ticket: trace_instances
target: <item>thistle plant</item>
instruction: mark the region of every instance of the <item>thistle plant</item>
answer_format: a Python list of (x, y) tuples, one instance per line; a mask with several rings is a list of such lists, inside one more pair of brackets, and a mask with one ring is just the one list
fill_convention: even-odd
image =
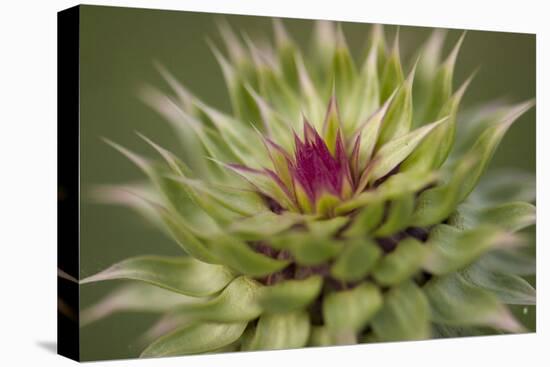
[(498, 145), (511, 124), (534, 104), (530, 101), (513, 105), (488, 105), (459, 113), (459, 106), (472, 78), (453, 88), (453, 73), (464, 34), (447, 56), (442, 54), (445, 33), (437, 29), (405, 66), (401, 59), (398, 34), (389, 46), (381, 26), (373, 26), (360, 63), (352, 57), (341, 28), (329, 22), (317, 22), (310, 51), (303, 53), (278, 20), (274, 20), (274, 45), (237, 36), (227, 24), (220, 27), (226, 51), (210, 44), (225, 77), (233, 112), (223, 113), (190, 94), (164, 67), (158, 69), (173, 91), (169, 96), (150, 86), (143, 92), (144, 99), (170, 122), (181, 138), (184, 154), (181, 158), (142, 135), (159, 158), (146, 158), (108, 141), (142, 170), (148, 178), (147, 184), (109, 185), (98, 188), (96, 195), (106, 201), (127, 205), (139, 211), (173, 238), (183, 250), (181, 257), (149, 256), (130, 258), (85, 279), (81, 283), (118, 279), (133, 280), (82, 313), (83, 325), (118, 310), (159, 312), (163, 315), (141, 339), (148, 342), (141, 356), (163, 356), (237, 350), (259, 350), (518, 332), (527, 330), (514, 316), (508, 305), (535, 305), (535, 290), (522, 276), (534, 274), (534, 259), (526, 255), (527, 235), (517, 232), (535, 223), (534, 184), (530, 176), (512, 171), (483, 175)]

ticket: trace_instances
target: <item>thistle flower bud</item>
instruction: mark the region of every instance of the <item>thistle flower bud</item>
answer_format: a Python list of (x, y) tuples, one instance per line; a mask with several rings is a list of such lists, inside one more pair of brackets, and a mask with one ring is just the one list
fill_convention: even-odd
[[(232, 106), (231, 114), (218, 111), (192, 95), (164, 69), (160, 71), (175, 92), (171, 97), (150, 89), (145, 100), (167, 119), (196, 152), (180, 158), (144, 137), (160, 157), (155, 162), (111, 143), (137, 165), (151, 180), (148, 187), (105, 187), (96, 191), (104, 200), (129, 205), (169, 231), (186, 255), (181, 257), (146, 256), (129, 259), (88, 278), (83, 283), (115, 279), (131, 279), (150, 286), (149, 291), (130, 293), (135, 301), (156, 305), (166, 315), (146, 335), (151, 343), (143, 352), (142, 356), (160, 356), (230, 350), (256, 350), (383, 341), (412, 340), (493, 332), (517, 332), (525, 330), (506, 305), (535, 304), (535, 290), (519, 276), (534, 272), (534, 262), (516, 248), (525, 243), (516, 232), (535, 223), (534, 192), (507, 196), (496, 202), (492, 195), (503, 185), (529, 185), (525, 180), (481, 178), (499, 143), (510, 125), (534, 104), (530, 101), (500, 108), (480, 119), (481, 134), (456, 133), (459, 106), (470, 80), (453, 90), (453, 73), (463, 36), (445, 60), (440, 60), (444, 34), (437, 30), (422, 48), (411, 70), (403, 70), (398, 37), (388, 49), (381, 26), (374, 27), (364, 58), (359, 64), (351, 57), (342, 29), (329, 22), (318, 23), (310, 57), (306, 57), (279, 20), (275, 22), (276, 45), (258, 44), (246, 37), (243, 43), (225, 23), (221, 28), (228, 56), (212, 46), (224, 74)], [(102, 302), (84, 312), (84, 322), (96, 320)], [(129, 294), (124, 288), (107, 298)]]

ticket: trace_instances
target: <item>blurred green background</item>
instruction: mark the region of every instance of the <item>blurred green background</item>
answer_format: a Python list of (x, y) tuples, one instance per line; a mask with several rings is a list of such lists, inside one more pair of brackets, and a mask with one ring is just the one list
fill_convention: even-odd
[[(216, 22), (222, 17), (236, 28), (254, 37), (271, 37), (271, 19), (267, 17), (229, 16), (187, 12), (108, 7), (81, 6), (80, 84), (81, 88), (81, 220), (80, 277), (88, 276), (126, 257), (143, 254), (180, 254), (179, 247), (136, 215), (122, 208), (92, 204), (86, 194), (94, 184), (117, 183), (144, 178), (142, 174), (125, 158), (104, 143), (100, 137), (107, 137), (138, 152), (151, 154), (150, 148), (133, 132), (138, 131), (175, 152), (180, 152), (178, 142), (168, 124), (138, 98), (139, 88), (148, 83), (162, 89), (166, 87), (153, 65), (154, 60), (161, 62), (190, 90), (208, 103), (223, 110), (229, 110), (229, 101), (222, 75), (206, 41), (210, 39), (220, 45)], [(469, 31), (459, 56), (455, 76), (455, 87), (479, 67), (479, 71), (465, 97), (464, 106), (504, 97), (511, 103), (535, 97), (535, 36), (527, 34)], [(83, 360), (136, 357), (142, 347), (136, 340), (155, 319), (153, 315), (117, 314), (81, 329), (81, 356)], [(491, 169), (498, 167), (516, 167), (535, 172), (535, 113), (533, 109), (522, 117), (507, 134), (492, 163)], [(401, 26), (400, 33), (402, 56), (411, 56), (433, 29)], [(368, 24), (342, 23), (350, 48), (356, 57), (364, 50), (366, 37), (370, 28)], [(311, 36), (312, 21), (307, 20), (284, 19), (284, 23), (299, 44), (306, 46)], [(81, 286), (81, 309), (85, 307), (120, 283), (112, 282)], [(462, 30), (449, 30), (445, 51), (448, 52), (460, 35)], [(389, 41), (396, 30), (394, 25), (386, 28)]]

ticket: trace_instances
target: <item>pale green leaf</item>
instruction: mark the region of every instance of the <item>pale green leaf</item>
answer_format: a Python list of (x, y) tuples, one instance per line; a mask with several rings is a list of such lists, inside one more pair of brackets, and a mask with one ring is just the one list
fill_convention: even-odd
[(345, 230), (344, 234), (349, 237), (355, 237), (364, 236), (372, 232), (379, 224), (383, 218), (385, 205), (383, 201), (378, 201), (365, 206), (357, 215), (353, 220), (352, 224)]
[(483, 266), (483, 263), (477, 263), (465, 269), (462, 273), (465, 280), (476, 286), (492, 292), (498, 297), (500, 301), (506, 304), (531, 305), (536, 305), (536, 291), (527, 281), (516, 275), (493, 272)]
[(317, 265), (326, 262), (335, 256), (340, 252), (341, 248), (333, 239), (319, 236), (309, 233), (294, 233), (274, 238), (271, 243), (277, 248), (288, 249), (292, 254), (298, 263), (304, 265)]
[(352, 167), (356, 177), (360, 177), (360, 173), (365, 169), (367, 164), (372, 157), (376, 144), (381, 126), (384, 118), (388, 110), (388, 108), (393, 99), (394, 94), (388, 98), (389, 99), (364, 122), (360, 121), (361, 124), (352, 137), (350, 141), (356, 142), (354, 141), (359, 137), (359, 146), (356, 161)]
[(196, 232), (182, 217), (170, 212), (164, 207), (157, 205), (153, 205), (170, 233), (183, 250), (199, 260), (209, 263), (220, 263), (216, 257), (198, 237)]
[(329, 102), (323, 125), (323, 138), (331, 154), (335, 155), (336, 144), (339, 134), (341, 134), (342, 126), (342, 122), (341, 122), (337, 99), (335, 94), (333, 94)]
[(376, 154), (375, 157), (376, 162), (370, 176), (370, 180), (376, 180), (386, 175), (412, 153), (418, 145), (428, 134), (431, 131), (445, 121), (445, 118), (417, 129), (405, 135), (396, 138), (384, 144)]
[(518, 201), (529, 202), (534, 202), (536, 197), (536, 179), (533, 173), (517, 170), (507, 170), (501, 169), (499, 170), (492, 170), (486, 173), (481, 179), (475, 190), (471, 194), (468, 200), (479, 205), (486, 206), (501, 204), (508, 202)]
[(409, 171), (407, 172), (400, 172), (392, 175), (375, 189), (365, 191), (344, 202), (335, 209), (336, 214), (349, 213), (355, 209), (381, 203), (387, 200), (392, 200), (407, 194), (415, 193), (429, 185), (434, 183), (437, 179), (436, 173), (417, 172)]
[(303, 216), (287, 212), (283, 212), (282, 214), (278, 214), (268, 211), (264, 211), (258, 214), (233, 222), (232, 224), (228, 229), (229, 232), (233, 233), (242, 239), (253, 240), (260, 240), (271, 237), (303, 221)]
[[(415, 67), (414, 67), (406, 79), (400, 85), (396, 85), (397, 90), (392, 89), (386, 98), (391, 98), (392, 100), (384, 117), (379, 136), (376, 145), (376, 149), (378, 149), (387, 143), (408, 133), (411, 129), (413, 108), (412, 101), (412, 87), (415, 71)], [(386, 101), (385, 97), (382, 101)]]
[[(443, 105), (439, 113), (433, 118), (442, 118), (448, 116), (447, 120), (439, 126), (431, 131), (426, 138), (422, 141), (414, 152), (404, 161), (400, 167), (404, 171), (410, 170), (423, 171), (428, 171), (434, 169), (438, 169), (446, 160), (454, 144), (456, 125), (456, 119), (460, 102), (472, 78), (469, 78)], [(427, 122), (432, 120), (423, 120)]]
[[(355, 81), (353, 89), (348, 103), (342, 104), (342, 113), (344, 124), (344, 132), (351, 135), (360, 123), (372, 118), (371, 114), (374, 114), (379, 105), (380, 95), (380, 89), (377, 71), (377, 57), (378, 51), (376, 47), (371, 47), (367, 57), (358, 76)], [(372, 142), (373, 148), (377, 138), (378, 130)], [(389, 107), (389, 98), (386, 103)]]
[(454, 326), (488, 326), (507, 331), (514, 332), (522, 331), (523, 327), (518, 323), (508, 309), (491, 293), (476, 287), (467, 282), (458, 273), (453, 273), (443, 277), (437, 277), (428, 282), (424, 288), (425, 293), (429, 301), (432, 315), (431, 320), (437, 323)]
[(261, 306), (266, 312), (277, 313), (293, 311), (305, 308), (316, 298), (321, 290), (323, 279), (319, 276), (312, 276), (303, 280), (286, 280), (263, 288), (259, 298), (259, 302)]
[(403, 83), (404, 76), (401, 64), (401, 60), (399, 50), (399, 33), (396, 33), (393, 45), (390, 53), (387, 58), (381, 78), (380, 102), (384, 102), (388, 98), (397, 87)]
[(298, 74), (297, 67), (295, 62), (298, 51), (295, 44), (289, 35), (285, 28), (282, 20), (274, 17), (273, 22), (273, 26), (275, 38), (275, 42), (277, 51), (276, 55), (284, 77), (289, 85), (295, 90), (298, 86)]
[(523, 202), (510, 202), (480, 209), (466, 204), (461, 205), (455, 214), (453, 214), (449, 220), (449, 224), (454, 225), (460, 228), (472, 228), (482, 224), (493, 225), (503, 230), (511, 232), (515, 232), (535, 224), (536, 220), (536, 208), (531, 204)]
[(329, 237), (337, 234), (348, 222), (349, 218), (345, 216), (339, 216), (328, 219), (320, 219), (315, 217), (307, 221), (306, 224), (311, 232), (315, 234), (320, 237)]
[(454, 70), (458, 54), (465, 35), (464, 33), (457, 42), (455, 46), (446, 59), (439, 67), (431, 86), (431, 95), (429, 100), (427, 103), (427, 108), (424, 112), (423, 121), (430, 121), (437, 118), (442, 105), (451, 97), (452, 91), (452, 86)]
[(258, 317), (262, 311), (258, 303), (258, 297), (261, 291), (261, 285), (253, 280), (243, 276), (240, 276), (232, 281), (219, 295), (207, 300), (199, 300), (187, 303), (177, 308), (175, 312), (195, 321), (230, 322), (249, 321)]
[(242, 323), (201, 323), (185, 326), (170, 333), (158, 339), (148, 346), (142, 353), (140, 357), (144, 358), (151, 357), (161, 357), (194, 354), (209, 352), (226, 346), (238, 340), (246, 328), (247, 322)]
[(339, 101), (345, 101), (350, 99), (352, 90), (357, 80), (357, 71), (345, 39), (341, 26), (338, 26), (336, 36), (336, 45), (333, 59), (334, 85), (336, 96)]
[(373, 268), (382, 255), (381, 251), (377, 244), (370, 240), (363, 238), (355, 238), (343, 243), (344, 249), (331, 267), (331, 274), (338, 279), (345, 281), (355, 281), (359, 280), (368, 274)]
[(381, 226), (374, 232), (374, 236), (379, 237), (386, 237), (398, 232), (408, 227), (414, 209), (415, 199), (413, 194), (407, 194), (390, 202), (388, 214)]
[(278, 271), (282, 269), (288, 265), (288, 261), (274, 259), (257, 252), (252, 249), (244, 242), (236, 238), (229, 236), (220, 236), (215, 238), (209, 243), (209, 247), (212, 251), (224, 264), (240, 273), (254, 277), (258, 277), (265, 276)]
[[(459, 198), (459, 202), (463, 201), (470, 193), (473, 190), (486, 168), (504, 135), (512, 124), (522, 115), (534, 105), (534, 101), (530, 100), (516, 105), (497, 123), (487, 128), (479, 137), (472, 147), (466, 154), (465, 158), (475, 160), (476, 163), (468, 175), (464, 177), (461, 183), (461, 188)], [(467, 160), (462, 160), (458, 165), (464, 165)]]
[(478, 262), (482, 263), (484, 267), (495, 272), (518, 275), (524, 276), (525, 275), (532, 275), (536, 273), (536, 261), (535, 257), (517, 249), (499, 249), (486, 254), (479, 259)]
[(399, 242), (395, 250), (383, 257), (374, 270), (373, 275), (377, 282), (384, 286), (388, 286), (398, 284), (411, 277), (420, 270), (422, 264), (427, 255), (427, 250), (424, 244), (412, 238), (408, 238)]
[(390, 290), (384, 297), (384, 305), (372, 321), (372, 326), (378, 340), (383, 341), (392, 341), (415, 340), (426, 339), (430, 337), (430, 329), (429, 318), (430, 312), (428, 302), (421, 289), (414, 282), (405, 282), (399, 286)]
[(416, 201), (416, 205), (411, 224), (420, 227), (424, 227), (442, 222), (450, 216), (458, 204), (460, 196), (461, 184), (476, 163), (472, 158), (463, 162), (453, 174), (449, 182), (435, 186), (424, 191), (419, 195)]
[(423, 113), (428, 105), (428, 99), (430, 98), (434, 83), (434, 80), (440, 64), (442, 51), (446, 34), (446, 30), (440, 29), (434, 29), (428, 39), (417, 52), (416, 56), (418, 63), (413, 92), (414, 92), (414, 115), (413, 124), (418, 125), (423, 122)]
[(371, 284), (363, 284), (351, 290), (342, 291), (331, 293), (325, 296), (323, 307), (323, 315), (325, 323), (333, 335), (338, 336), (338, 334), (349, 332), (355, 333), (361, 330), (371, 319), (382, 306), (382, 297), (378, 288)]
[(176, 292), (191, 296), (201, 297), (214, 294), (224, 288), (236, 275), (223, 266), (204, 263), (191, 257), (140, 256), (122, 261), (94, 275), (85, 278), (79, 283), (83, 284), (114, 279), (129, 279), (142, 281)]
[(310, 330), (310, 324), (307, 312), (300, 312), (264, 314), (260, 317), (254, 333), (249, 343), (243, 345), (243, 350), (268, 350), (283, 349), (300, 348), (305, 346), (309, 338)]
[(428, 253), (424, 263), (424, 268), (435, 274), (445, 274), (453, 272), (466, 266), (488, 251), (493, 248), (507, 246), (513, 239), (513, 238), (494, 227), (488, 226), (484, 226), (465, 231), (461, 231), (454, 227), (445, 224), (441, 224), (432, 229), (427, 245)]
[(311, 328), (310, 339), (307, 346), (330, 346), (334, 345), (331, 334), (326, 326), (312, 326)]
[(80, 327), (101, 319), (118, 312), (149, 312), (160, 313), (165, 312), (178, 306), (193, 301), (197, 299), (148, 284), (142, 283), (134, 282), (116, 288), (98, 301), (83, 308), (80, 315)]

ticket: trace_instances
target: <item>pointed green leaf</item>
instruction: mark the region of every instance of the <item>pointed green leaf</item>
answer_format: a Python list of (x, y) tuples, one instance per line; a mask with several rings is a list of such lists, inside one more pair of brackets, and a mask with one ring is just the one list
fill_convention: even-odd
[(369, 37), (370, 47), (376, 49), (377, 58), (377, 75), (382, 75), (388, 57), (386, 43), (383, 26), (382, 24), (372, 24), (371, 31)]
[(148, 183), (143, 184), (139, 183), (127, 183), (129, 184), (109, 185), (96, 185), (90, 192), (90, 196), (95, 203), (117, 205), (125, 206), (135, 211), (146, 219), (148, 223), (152, 223), (160, 229), (164, 229), (162, 221), (157, 212), (149, 204), (150, 201), (156, 202), (160, 201), (159, 193)]
[(250, 122), (260, 127), (260, 112), (253, 98), (246, 87), (248, 80), (234, 68), (217, 49), (215, 46), (211, 45), (211, 48), (221, 68), (229, 94), (233, 112), (237, 117), (243, 121)]
[(407, 134), (392, 140), (382, 146), (375, 156), (376, 162), (369, 179), (375, 180), (384, 176), (399, 164), (413, 152), (418, 145), (428, 134), (431, 131), (442, 123), (446, 121), (446, 118), (445, 118), (417, 129)]
[(247, 324), (246, 322), (243, 323), (225, 323), (221, 324), (215, 323), (201, 323), (185, 326), (158, 339), (146, 348), (142, 353), (140, 357), (144, 358), (151, 357), (161, 357), (182, 355), (203, 353), (212, 351), (228, 345), (236, 341), (242, 334)]
[(256, 190), (269, 197), (275, 200), (286, 208), (294, 208), (295, 205), (291, 196), (287, 188), (282, 185), (281, 181), (268, 171), (264, 170), (253, 169), (245, 166), (230, 164), (225, 164), (221, 162), (217, 162), (244, 179), (246, 181)]
[(391, 90), (387, 97), (388, 99), (395, 93), (387, 112), (384, 117), (380, 133), (375, 147), (378, 149), (387, 143), (406, 134), (410, 131), (412, 122), (412, 87), (415, 70), (414, 66), (406, 80), (402, 82), (396, 90)]
[[(500, 122), (487, 128), (479, 137), (476, 142), (465, 156), (477, 162), (468, 176), (464, 177), (461, 183), (461, 188), (459, 196), (459, 202), (463, 201), (470, 193), (473, 190), (486, 168), (504, 135), (511, 125), (514, 122), (534, 105), (534, 101), (532, 100), (514, 106), (504, 117)], [(462, 160), (459, 165), (464, 165), (466, 160)], [(459, 166), (456, 170), (460, 170)]]
[(380, 101), (383, 102), (388, 98), (397, 87), (403, 83), (404, 78), (399, 51), (399, 34), (397, 31), (390, 55), (388, 57), (382, 74), (381, 81)]
[(191, 296), (201, 297), (213, 294), (224, 288), (236, 275), (223, 266), (204, 263), (191, 257), (142, 256), (128, 259), (118, 263), (96, 274), (81, 280), (81, 284), (114, 279), (130, 279), (143, 281), (169, 290)]
[(150, 107), (167, 121), (175, 131), (181, 143), (183, 154), (182, 156), (186, 164), (200, 177), (206, 177), (210, 175), (208, 164), (204, 156), (204, 145), (201, 141), (200, 136), (195, 133), (194, 127), (185, 122), (183, 113), (187, 115), (194, 115), (194, 109), (192, 102), (193, 96), (178, 83), (173, 76), (169, 74), (166, 70), (161, 69), (161, 75), (167, 80), (178, 96), (179, 102), (175, 101), (157, 88), (149, 87), (143, 88), (140, 92), (140, 96), (144, 103)]
[(254, 215), (265, 208), (264, 204), (261, 200), (255, 193), (243, 191), (232, 193), (227, 190), (223, 190), (214, 186), (199, 180), (194, 180), (183, 177), (175, 177), (169, 176), (168, 179), (172, 180), (182, 185), (203, 210), (212, 217), (216, 217), (214, 211), (221, 212), (221, 207), (241, 216), (249, 216)]
[(494, 227), (488, 226), (484, 226), (462, 232), (454, 227), (444, 224), (437, 226), (431, 231), (427, 246), (429, 252), (424, 263), (424, 268), (433, 273), (438, 275), (450, 273), (462, 268), (471, 263), (476, 259), (489, 250), (498, 246), (506, 246), (510, 244), (513, 238)]
[(373, 242), (363, 238), (357, 238), (344, 242), (344, 249), (331, 267), (331, 274), (337, 279), (345, 281), (356, 281), (366, 276), (378, 261), (381, 255), (381, 249)]
[(310, 332), (310, 324), (308, 314), (301, 311), (288, 313), (264, 314), (260, 317), (253, 336), (249, 343), (243, 346), (243, 350), (269, 350), (299, 348), (304, 347), (307, 343)]
[(288, 34), (281, 19), (275, 18), (273, 20), (273, 26), (278, 60), (282, 70), (282, 74), (286, 79), (287, 83), (295, 90), (298, 86), (298, 74), (295, 62), (297, 50), (295, 44)]
[(339, 333), (351, 332), (355, 333), (361, 330), (371, 319), (382, 306), (382, 297), (378, 288), (371, 284), (363, 284), (353, 289), (346, 291), (335, 292), (325, 296), (323, 307), (323, 315), (325, 323), (333, 335), (337, 336)]
[(491, 292), (497, 296), (500, 301), (506, 304), (531, 305), (536, 305), (536, 291), (530, 284), (519, 276), (503, 273), (496, 273), (491, 271), (484, 267), (482, 263), (476, 263), (464, 270), (462, 274), (465, 280), (474, 285)]
[[(300, 85), (299, 89), (303, 102), (302, 101), (304, 114), (309, 118), (316, 130), (321, 131), (323, 121), (326, 111), (326, 102), (320, 95), (320, 91), (318, 91), (312, 80), (301, 55), (297, 55), (296, 60)], [(291, 134), (285, 132), (287, 136)]]
[(363, 123), (358, 127), (356, 134), (352, 137), (351, 141), (355, 141), (359, 136), (359, 149), (356, 166), (357, 176), (363, 171), (372, 157), (376, 144), (381, 126), (390, 104), (393, 99), (393, 95)]
[(414, 282), (405, 282), (399, 286), (390, 290), (384, 297), (384, 305), (372, 321), (372, 326), (376, 336), (381, 341), (397, 341), (426, 339), (430, 337), (429, 310), (429, 305), (421, 289)]
[(488, 326), (507, 331), (514, 332), (520, 332), (523, 328), (515, 319), (508, 309), (492, 294), (468, 283), (458, 273), (453, 273), (443, 277), (434, 278), (425, 285), (424, 290), (429, 301), (432, 315), (431, 320), (437, 323), (454, 326)]
[[(264, 129), (261, 135), (263, 135), (282, 147), (286, 151), (291, 151), (293, 144), (292, 134), (288, 134), (288, 130), (291, 129), (291, 124), (279, 112), (275, 111), (271, 105), (257, 92), (249, 85), (246, 85), (247, 90), (252, 97), (260, 112), (260, 116), (262, 120)], [(267, 148), (271, 148), (275, 146), (274, 143)]]
[(176, 241), (184, 251), (201, 261), (209, 263), (220, 263), (212, 251), (197, 237), (196, 233), (182, 217), (170, 212), (164, 207), (157, 205), (153, 205), (154, 208), (158, 213), (168, 230)]
[[(418, 147), (401, 165), (401, 169), (405, 171), (409, 170), (424, 171), (434, 169), (438, 169), (446, 160), (454, 144), (456, 125), (456, 121), (459, 104), (472, 78), (469, 78), (447, 101), (443, 106), (436, 118), (450, 117), (446, 121), (436, 128), (432, 130), (426, 138), (422, 141)], [(427, 122), (432, 120), (423, 120)]]
[(414, 116), (413, 123), (417, 124), (423, 122), (423, 113), (428, 105), (428, 99), (430, 98), (435, 79), (441, 60), (441, 54), (446, 34), (446, 30), (440, 29), (434, 29), (426, 42), (422, 46), (416, 56), (418, 60), (417, 74), (415, 78), (414, 93)]
[(412, 238), (401, 240), (395, 250), (383, 257), (374, 270), (373, 275), (377, 282), (384, 286), (394, 285), (402, 282), (407, 279), (412, 277), (415, 273), (419, 271), (422, 264), (427, 255), (427, 251), (424, 244)]
[(336, 95), (341, 102), (349, 99), (351, 95), (352, 89), (357, 80), (357, 73), (356, 68), (345, 39), (341, 26), (338, 26), (336, 37), (336, 45), (333, 60), (333, 65), (335, 89)]
[(484, 255), (478, 260), (483, 266), (489, 270), (500, 273), (504, 273), (523, 276), (528, 275), (532, 275), (536, 273), (536, 261), (535, 257), (517, 249), (498, 249)]
[(471, 172), (471, 171), (477, 163), (473, 158), (462, 162), (453, 173), (449, 182), (427, 189), (420, 194), (417, 199), (415, 211), (412, 220), (412, 225), (420, 227), (424, 227), (440, 223), (447, 219), (456, 208), (459, 202), (462, 183)]
[(336, 143), (341, 130), (342, 123), (341, 123), (339, 111), (336, 96), (333, 94), (329, 102), (323, 125), (323, 138), (331, 154), (335, 155)]
[(261, 306), (266, 312), (277, 313), (281, 313), (293, 311), (305, 308), (316, 298), (321, 290), (323, 279), (319, 276), (312, 276), (303, 280), (288, 280), (277, 283), (274, 285), (263, 288), (259, 298), (259, 302)]
[(190, 297), (148, 284), (135, 282), (118, 287), (96, 302), (83, 308), (80, 315), (80, 326), (84, 326), (91, 323), (99, 320), (117, 312), (156, 312), (160, 313), (165, 312), (178, 306), (196, 300), (195, 298)]
[(431, 96), (427, 104), (427, 108), (424, 112), (423, 121), (430, 121), (437, 118), (441, 107), (451, 97), (454, 69), (459, 51), (465, 35), (464, 33), (457, 42), (455, 46), (444, 62), (439, 67), (432, 84)]
[[(244, 122), (211, 107), (196, 99), (195, 104), (200, 112), (203, 120), (216, 129), (219, 136), (227, 145), (236, 157), (246, 165), (251, 166), (258, 164), (267, 163), (268, 159), (265, 149), (261, 143), (261, 139), (249, 125), (250, 122)], [(254, 119), (259, 122), (260, 119), (259, 115)]]
[[(371, 47), (360, 73), (356, 79), (349, 101), (342, 106), (342, 113), (344, 124), (344, 131), (347, 136), (352, 134), (359, 124), (371, 118), (370, 116), (374, 113), (379, 106), (380, 95), (380, 90), (377, 71), (377, 53), (378, 51), (376, 47)], [(376, 142), (377, 136), (374, 139), (373, 144)], [(389, 106), (388, 102), (384, 103)]]
[(299, 118), (301, 112), (300, 107), (299, 100), (294, 90), (291, 89), (284, 79), (280, 78), (278, 74), (272, 69), (267, 67), (263, 67), (258, 71), (259, 75), (259, 92), (275, 109), (288, 119), (293, 121)]
[(326, 77), (327, 73), (332, 65), (332, 61), (336, 42), (336, 33), (334, 25), (334, 22), (323, 20), (316, 20), (313, 35), (313, 44), (315, 45), (312, 49), (313, 53), (311, 59), (316, 67), (316, 78)]
[(492, 170), (486, 173), (482, 178), (467, 200), (482, 206), (487, 206), (501, 204), (508, 202), (518, 201), (527, 202), (534, 202), (536, 197), (536, 183), (535, 174), (519, 170), (507, 170), (502, 169), (498, 170)]
[(479, 209), (466, 204), (461, 205), (455, 214), (453, 214), (449, 220), (449, 224), (457, 226), (460, 228), (472, 228), (482, 224), (493, 225), (505, 231), (512, 232), (518, 231), (535, 224), (536, 220), (536, 208), (531, 204), (523, 202), (510, 202), (496, 206)]

